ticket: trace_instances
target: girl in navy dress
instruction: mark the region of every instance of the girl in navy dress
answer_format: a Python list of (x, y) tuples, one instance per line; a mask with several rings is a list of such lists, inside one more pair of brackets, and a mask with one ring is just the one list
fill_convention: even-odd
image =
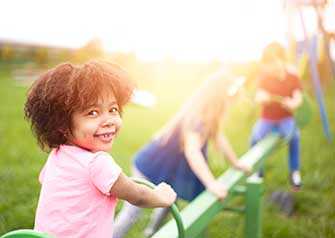
[[(237, 94), (238, 88), (235, 80), (224, 71), (220, 71), (203, 83), (203, 84), (183, 106), (179, 112), (171, 119), (167, 125), (156, 134), (150, 142), (146, 145), (135, 155), (134, 162), (133, 175), (144, 178), (156, 184), (163, 182), (170, 184), (177, 194), (178, 198), (188, 201), (192, 200), (206, 189), (223, 201), (227, 193), (227, 188), (215, 179), (208, 166), (207, 161), (207, 146), (209, 141), (212, 141), (219, 152), (222, 152), (233, 167), (246, 172), (250, 172), (251, 168), (247, 165), (240, 162), (227, 139), (220, 133), (221, 123), (225, 111), (228, 105), (233, 101)], [(136, 207), (126, 202), (115, 223), (115, 228), (114, 238), (118, 238), (123, 237), (137, 219), (141, 208)], [(151, 222), (145, 231), (146, 236), (151, 236), (158, 228), (160, 224), (167, 214), (168, 209), (155, 209)]]

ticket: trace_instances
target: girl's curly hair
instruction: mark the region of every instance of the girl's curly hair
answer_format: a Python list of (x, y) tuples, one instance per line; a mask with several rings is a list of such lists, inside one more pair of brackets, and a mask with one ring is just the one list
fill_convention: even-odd
[(31, 126), (40, 146), (44, 150), (58, 147), (67, 142), (67, 136), (71, 131), (72, 116), (75, 111), (81, 111), (94, 104), (104, 95), (113, 94), (121, 111), (123, 107), (130, 99), (134, 86), (130, 81), (127, 74), (117, 65), (104, 61), (90, 61), (81, 65), (75, 65), (68, 63), (61, 64), (43, 74), (38, 80), (36, 80), (29, 90), (27, 99), (24, 109), (26, 119), (31, 122)]

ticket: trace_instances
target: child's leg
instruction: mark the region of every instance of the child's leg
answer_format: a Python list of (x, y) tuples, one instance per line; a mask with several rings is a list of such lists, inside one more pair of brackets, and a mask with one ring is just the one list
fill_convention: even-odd
[(289, 148), (289, 162), (290, 170), (291, 172), (300, 170), (300, 133), (298, 129), (296, 129), (296, 130), (290, 141)]
[(295, 121), (293, 117), (287, 117), (289, 118), (282, 119), (282, 120), (278, 122), (278, 132), (280, 135), (282, 137), (286, 139), (291, 139), (297, 129), (295, 123)]
[(283, 137), (290, 138), (289, 143), (289, 157), (288, 159), (289, 163), (289, 167), (290, 173), (289, 174), (290, 182), (293, 187), (294, 191), (298, 191), (301, 186), (300, 165), (300, 134), (299, 129), (295, 126), (295, 122), (293, 118), (289, 118), (284, 120), (280, 123), (279, 130)]
[(297, 129), (292, 137), (290, 141), (289, 148), (289, 160), (290, 172), (289, 176), (291, 185), (292, 185), (293, 191), (299, 191), (301, 186), (302, 186), (302, 181), (300, 173), (300, 134), (298, 130), (299, 129)]
[(251, 146), (255, 145), (257, 142), (264, 138), (267, 134), (271, 132), (271, 131), (274, 126), (274, 124), (267, 120), (262, 119), (258, 120), (253, 128), (251, 138)]
[[(251, 146), (253, 146), (259, 141), (264, 138), (267, 134), (271, 132), (274, 127), (274, 124), (271, 122), (263, 119), (259, 119), (261, 120), (258, 120), (253, 128), (251, 138), (251, 143), (250, 141)], [(258, 175), (259, 177), (263, 177), (264, 173), (264, 166), (262, 165), (260, 170), (258, 171)]]
[(280, 135), (286, 138), (290, 138), (289, 143), (289, 166), (290, 172), (296, 171), (300, 169), (299, 159), (300, 155), (300, 135), (299, 130), (295, 125), (295, 120), (292, 118), (288, 118), (283, 120), (279, 123), (278, 131), (279, 130)]
[(113, 238), (121, 238), (125, 236), (125, 235), (136, 221), (137, 221), (141, 213), (142, 209), (143, 208), (137, 207), (125, 201), (122, 209), (115, 220), (114, 225), (114, 233)]
[(146, 237), (149, 237), (153, 235), (158, 229), (162, 223), (165, 218), (167, 217), (169, 210), (169, 208), (156, 208), (153, 213), (151, 217), (150, 223), (149, 223), (144, 232)]

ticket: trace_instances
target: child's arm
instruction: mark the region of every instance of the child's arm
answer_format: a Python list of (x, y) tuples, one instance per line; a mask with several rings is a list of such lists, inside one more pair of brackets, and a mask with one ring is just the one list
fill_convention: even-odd
[(292, 97), (284, 97), (281, 103), (282, 103), (283, 106), (289, 110), (292, 111), (296, 110), (302, 103), (303, 101), (303, 97), (302, 93), (300, 89), (297, 89), (293, 91)]
[(249, 174), (251, 172), (251, 168), (250, 166), (243, 163), (237, 159), (237, 156), (231, 145), (227, 139), (226, 138), (226, 137), (221, 134), (218, 134), (214, 142), (214, 144), (217, 150), (220, 152), (224, 153), (225, 157), (233, 167), (246, 173), (247, 174)]
[(208, 190), (218, 197), (219, 199), (223, 200), (227, 194), (227, 190), (224, 185), (217, 181), (211, 172), (201, 151), (201, 140), (198, 134), (192, 132), (188, 132), (185, 136), (184, 150), (185, 156), (190, 167), (195, 174)]
[(132, 204), (136, 206), (143, 207), (167, 207), (171, 206), (176, 199), (176, 194), (173, 189), (169, 185), (165, 183), (161, 183), (154, 189), (149, 188), (144, 185), (138, 184), (122, 173), (121, 173), (118, 178), (110, 189), (110, 193), (116, 196), (117, 198), (125, 200)]

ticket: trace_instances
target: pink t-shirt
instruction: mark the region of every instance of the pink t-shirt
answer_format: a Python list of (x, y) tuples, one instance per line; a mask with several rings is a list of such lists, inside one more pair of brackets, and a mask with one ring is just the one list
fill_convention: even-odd
[(121, 172), (120, 168), (108, 153), (104, 152), (93, 153), (75, 146), (63, 145), (57, 150), (55, 148), (50, 154), (46, 163), (41, 171), (39, 179), (42, 185), (35, 220), (35, 230), (47, 233), (58, 238), (81, 238), (86, 237), (99, 238), (112, 237), (113, 228), (114, 212), (117, 201), (116, 197), (110, 195), (109, 191), (117, 179)]

